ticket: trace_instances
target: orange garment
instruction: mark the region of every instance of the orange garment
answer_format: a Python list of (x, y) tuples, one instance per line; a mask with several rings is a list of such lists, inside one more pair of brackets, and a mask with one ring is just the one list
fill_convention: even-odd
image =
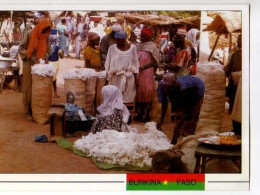
[[(36, 27), (32, 30), (32, 34), (29, 43), (27, 51), (27, 58), (30, 58), (33, 52), (36, 51), (36, 55), (38, 59), (44, 57), (47, 51), (47, 37), (49, 36), (51, 29), (51, 25), (52, 27), (50, 20), (47, 18), (43, 19), (35, 26)], [(47, 32), (43, 34), (42, 31), (43, 30), (47, 28), (48, 27), (50, 27), (48, 31)]]

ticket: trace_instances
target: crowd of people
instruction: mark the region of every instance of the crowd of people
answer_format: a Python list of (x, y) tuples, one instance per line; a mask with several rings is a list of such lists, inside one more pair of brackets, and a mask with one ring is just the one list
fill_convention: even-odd
[[(76, 58), (79, 59), (83, 56), (86, 68), (92, 68), (99, 72), (105, 70), (107, 74), (107, 85), (102, 90), (102, 94), (104, 101), (97, 109), (99, 112), (97, 119), (91, 131), (96, 132), (106, 129), (115, 129), (122, 130), (122, 124), (128, 123), (129, 112), (125, 106), (128, 103), (135, 103), (137, 114), (134, 119), (138, 121), (150, 121), (151, 117), (152, 102), (154, 91), (155, 74), (158, 67), (165, 63), (163, 67), (165, 73), (159, 83), (157, 91), (159, 101), (162, 105), (161, 119), (158, 125), (159, 130), (163, 123), (169, 100), (172, 106), (172, 110), (175, 114), (174, 122), (175, 122), (174, 136), (171, 143), (176, 144), (177, 140), (180, 135), (186, 136), (190, 134), (194, 134), (199, 117), (200, 111), (203, 101), (205, 90), (204, 83), (198, 78), (193, 76), (196, 72), (196, 64), (199, 58), (199, 45), (200, 33), (198, 29), (192, 28), (187, 32), (186, 26), (180, 26), (171, 37), (164, 29), (159, 37), (160, 42), (159, 47), (155, 40), (155, 31), (149, 27), (142, 25), (138, 25), (132, 28), (130, 24), (124, 24), (118, 20), (107, 20), (104, 25), (99, 21), (91, 21), (89, 17), (83, 18), (79, 16), (77, 18), (67, 17), (61, 20), (61, 23), (54, 28), (49, 18), (35, 16), (34, 25), (27, 28), (24, 37), (19, 47), (19, 53), (23, 62), (23, 88), (24, 102), (27, 118), (31, 118), (31, 105), (32, 83), (31, 66), (40, 62), (41, 58), (47, 63), (49, 61), (54, 62), (57, 72), (59, 67), (58, 63), (59, 57), (70, 57), (72, 43), (74, 43)], [(232, 72), (241, 70), (241, 45), (238, 45), (239, 49), (236, 50), (232, 56), (229, 65), (225, 68), (228, 78)], [(53, 82), (55, 97), (59, 97), (57, 93), (56, 80), (56, 75)], [(82, 47), (84, 40), (87, 43)], [(240, 61), (240, 65), (236, 63)], [(234, 90), (232, 94), (234, 97)]]

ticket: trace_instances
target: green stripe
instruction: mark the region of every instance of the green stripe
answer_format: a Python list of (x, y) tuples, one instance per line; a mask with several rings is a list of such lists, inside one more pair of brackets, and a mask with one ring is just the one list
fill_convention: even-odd
[(127, 190), (135, 190), (139, 191), (144, 190), (146, 191), (151, 190), (205, 190), (205, 183), (203, 182), (198, 182), (194, 185), (186, 185), (175, 182), (168, 182), (167, 186), (162, 183), (160, 186), (159, 184), (155, 185), (146, 185), (139, 183), (141, 184), (130, 185), (128, 181), (127, 186)]

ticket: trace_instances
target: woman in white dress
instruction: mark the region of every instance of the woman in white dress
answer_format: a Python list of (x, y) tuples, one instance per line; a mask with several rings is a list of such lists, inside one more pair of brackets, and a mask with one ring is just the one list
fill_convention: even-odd
[(108, 81), (110, 85), (118, 86), (123, 95), (123, 99), (124, 103), (130, 103), (134, 102), (136, 94), (136, 79), (139, 72), (139, 66), (140, 66), (137, 54), (136, 47), (127, 43), (126, 41), (127, 35), (124, 31), (120, 31), (115, 34), (116, 43), (109, 48), (105, 64), (105, 68), (108, 76)]

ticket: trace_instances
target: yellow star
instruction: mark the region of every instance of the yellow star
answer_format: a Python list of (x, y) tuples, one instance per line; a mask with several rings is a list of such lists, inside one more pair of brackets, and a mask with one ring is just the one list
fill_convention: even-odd
[(168, 183), (169, 182), (165, 180), (163, 183), (163, 185), (167, 185)]

